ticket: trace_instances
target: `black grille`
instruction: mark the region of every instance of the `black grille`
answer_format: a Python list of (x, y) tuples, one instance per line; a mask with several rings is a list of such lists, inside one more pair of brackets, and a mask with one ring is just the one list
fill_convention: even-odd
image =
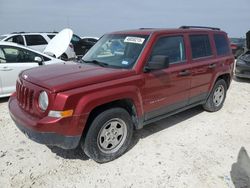
[(18, 82), (17, 81), (16, 87), (17, 99), (19, 104), (24, 110), (28, 111), (32, 111), (33, 103), (34, 94), (34, 90), (28, 88)]

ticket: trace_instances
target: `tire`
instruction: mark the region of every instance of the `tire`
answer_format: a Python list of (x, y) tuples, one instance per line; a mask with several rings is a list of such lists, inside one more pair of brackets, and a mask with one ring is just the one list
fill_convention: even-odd
[(111, 161), (117, 158), (123, 154), (128, 148), (133, 134), (133, 123), (130, 115), (125, 109), (121, 108), (111, 108), (101, 113), (95, 117), (90, 126), (85, 138), (81, 143), (81, 147), (87, 156), (99, 163), (103, 163)]
[(221, 109), (225, 100), (226, 96), (227, 89), (227, 85), (225, 81), (226, 80), (220, 79), (215, 84), (211, 92), (208, 97), (206, 102), (203, 106), (203, 108), (207, 111), (211, 112), (215, 112)]

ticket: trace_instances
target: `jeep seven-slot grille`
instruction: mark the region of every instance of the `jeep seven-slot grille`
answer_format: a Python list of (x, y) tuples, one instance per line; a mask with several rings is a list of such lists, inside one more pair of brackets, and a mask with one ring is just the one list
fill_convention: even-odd
[(28, 88), (18, 82), (17, 81), (16, 87), (17, 99), (19, 104), (24, 110), (28, 111), (32, 111), (33, 103), (34, 94), (34, 90)]

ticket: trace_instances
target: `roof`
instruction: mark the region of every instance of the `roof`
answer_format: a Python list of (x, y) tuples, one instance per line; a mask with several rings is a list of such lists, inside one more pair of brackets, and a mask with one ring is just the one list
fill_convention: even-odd
[(128, 30), (113, 32), (109, 34), (127, 34), (144, 35), (150, 35), (154, 33), (182, 33), (199, 32), (224, 32), (217, 28), (210, 27), (196, 26), (183, 26), (179, 28), (141, 28), (132, 30)]
[(28, 35), (55, 35), (58, 33), (54, 32), (12, 32), (14, 33), (4, 34), (0, 35), (0, 36), (4, 36), (8, 37), (18, 35), (25, 35), (23, 34)]

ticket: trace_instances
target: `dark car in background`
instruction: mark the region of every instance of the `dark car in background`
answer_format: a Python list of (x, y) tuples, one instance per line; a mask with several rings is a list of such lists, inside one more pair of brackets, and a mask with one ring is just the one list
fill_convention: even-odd
[(239, 57), (236, 62), (235, 72), (235, 76), (237, 77), (244, 78), (250, 78), (250, 50), (247, 50), (243, 55), (239, 56)]
[(89, 49), (98, 41), (98, 39), (94, 37), (92, 39), (91, 37), (81, 38), (78, 36), (74, 34), (73, 34), (71, 42), (73, 44), (75, 53), (76, 53), (76, 56), (80, 58), (81, 57), (86, 54)]
[(246, 34), (246, 49), (244, 53), (238, 57), (237, 61), (236, 62), (235, 71), (235, 75), (236, 77), (245, 78), (250, 78), (250, 32), (249, 30)]
[(237, 58), (242, 54), (244, 53), (244, 50), (246, 46), (246, 39), (244, 38), (230, 38), (231, 45), (230, 43), (230, 45), (233, 53), (235, 57), (236, 58)]

